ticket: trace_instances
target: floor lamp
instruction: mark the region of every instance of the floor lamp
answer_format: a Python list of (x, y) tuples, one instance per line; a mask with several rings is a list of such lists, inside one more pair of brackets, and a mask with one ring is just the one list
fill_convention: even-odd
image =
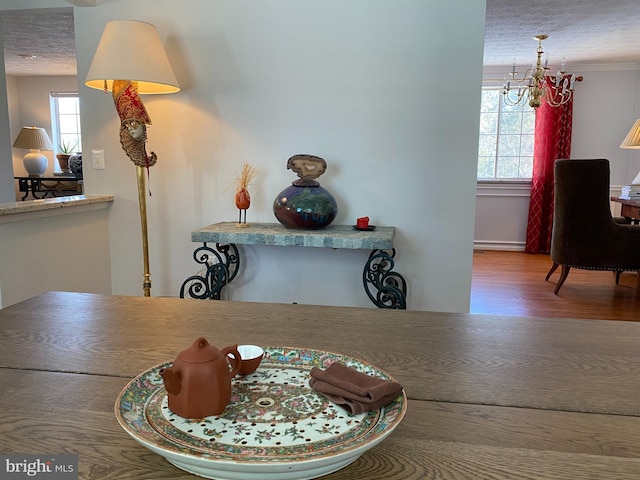
[(112, 92), (114, 103), (120, 119), (120, 141), (123, 149), (136, 167), (137, 182), (142, 238), (144, 273), (143, 288), (145, 296), (150, 296), (151, 286), (148, 245), (145, 172), (156, 163), (157, 157), (154, 152), (146, 153), (146, 125), (150, 125), (151, 121), (139, 94), (160, 94), (178, 92), (180, 88), (169, 62), (155, 26), (145, 22), (126, 20), (116, 20), (107, 23), (85, 80), (85, 85), (106, 92)]

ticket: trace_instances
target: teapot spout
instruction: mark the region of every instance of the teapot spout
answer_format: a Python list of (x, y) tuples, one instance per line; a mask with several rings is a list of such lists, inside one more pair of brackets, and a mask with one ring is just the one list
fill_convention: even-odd
[(181, 390), (181, 381), (178, 375), (174, 371), (169, 368), (162, 368), (159, 373), (162, 376), (164, 385), (167, 392), (173, 395), (178, 395)]

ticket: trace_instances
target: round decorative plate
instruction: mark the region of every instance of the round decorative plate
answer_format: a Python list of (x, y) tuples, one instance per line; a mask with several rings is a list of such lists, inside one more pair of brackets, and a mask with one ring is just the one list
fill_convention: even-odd
[(168, 409), (166, 392), (159, 371), (171, 363), (159, 364), (137, 376), (122, 390), (115, 404), (116, 418), (125, 431), (141, 444), (162, 456), (179, 468), (202, 477), (220, 480), (305, 480), (328, 474), (349, 465), (367, 450), (382, 441), (400, 423), (407, 409), (407, 400), (404, 392), (382, 409), (355, 415), (332, 403), (309, 387), (310, 371), (315, 365), (324, 369), (336, 360), (363, 373), (393, 381), (389, 375), (371, 364), (343, 355), (315, 350), (266, 346), (264, 359), (257, 371), (250, 375), (235, 377), (232, 384), (232, 397), (223, 414), (199, 419), (186, 419), (176, 415)]

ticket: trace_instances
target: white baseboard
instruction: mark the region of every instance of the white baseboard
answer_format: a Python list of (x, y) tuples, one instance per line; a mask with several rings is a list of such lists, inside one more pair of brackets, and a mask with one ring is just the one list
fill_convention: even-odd
[(474, 250), (486, 250), (509, 251), (515, 251), (524, 252), (525, 248), (525, 242), (493, 241), (474, 240)]

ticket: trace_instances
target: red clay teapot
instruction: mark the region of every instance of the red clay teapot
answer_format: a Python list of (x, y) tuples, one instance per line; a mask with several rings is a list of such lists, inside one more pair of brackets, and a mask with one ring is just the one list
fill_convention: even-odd
[(200, 418), (221, 414), (231, 399), (231, 380), (240, 368), (242, 361), (236, 345), (226, 347), (220, 350), (208, 342), (204, 337), (200, 337), (188, 348), (180, 352), (170, 368), (165, 368), (160, 371), (168, 397), (168, 407), (174, 413), (185, 418)]

